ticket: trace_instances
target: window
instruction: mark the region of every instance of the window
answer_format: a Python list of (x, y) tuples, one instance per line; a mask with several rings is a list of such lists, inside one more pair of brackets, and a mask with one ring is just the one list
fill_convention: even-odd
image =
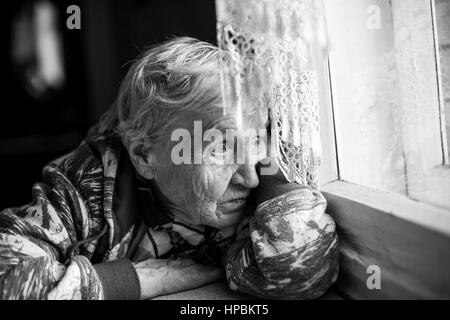
[[(449, 14), (450, 2), (445, 0), (324, 0), (326, 21), (330, 42), (329, 60), (318, 72), (322, 87), (320, 113), (323, 159), (319, 174), (322, 191), (328, 200), (328, 212), (336, 219), (341, 239), (341, 272), (336, 288), (351, 298), (448, 298), (450, 294), (450, 277), (447, 270), (450, 262), (450, 187), (449, 147), (447, 137), (450, 115), (449, 105), (450, 27)], [(370, 266), (377, 266), (381, 273), (381, 290), (371, 290), (367, 285)]]
[[(379, 190), (389, 191), (448, 209), (450, 208), (450, 170), (446, 166), (448, 162), (448, 150), (447, 145), (444, 101), (449, 100), (448, 67), (449, 59), (445, 44), (449, 41), (443, 35), (437, 43), (436, 20), (434, 14), (434, 1), (424, 0), (405, 1), (399, 0), (343, 0), (333, 1), (327, 0), (325, 8), (331, 42), (329, 64), (339, 179)], [(447, 1), (439, 1), (438, 11), (442, 17), (450, 5)], [(444, 25), (441, 34), (449, 36), (443, 29), (449, 27)], [(448, 24), (447, 19), (441, 18), (442, 24)]]

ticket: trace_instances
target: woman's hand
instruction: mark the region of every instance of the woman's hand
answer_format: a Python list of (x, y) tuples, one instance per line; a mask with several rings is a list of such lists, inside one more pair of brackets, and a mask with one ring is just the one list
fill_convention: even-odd
[(219, 267), (213, 267), (200, 264), (188, 258), (180, 258), (178, 259), (150, 259), (137, 263), (133, 264), (138, 274), (141, 290), (141, 299), (149, 299), (161, 295), (165, 295), (174, 293), (199, 287), (210, 283), (219, 281), (225, 278), (225, 274), (223, 268)]

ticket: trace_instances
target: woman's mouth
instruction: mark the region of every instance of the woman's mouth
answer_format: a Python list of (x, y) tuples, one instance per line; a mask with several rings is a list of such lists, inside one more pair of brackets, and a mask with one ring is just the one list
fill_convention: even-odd
[(245, 205), (246, 203), (246, 199), (244, 198), (236, 198), (238, 199), (234, 199), (219, 203), (218, 206), (219, 209), (224, 213), (232, 213), (242, 209)]

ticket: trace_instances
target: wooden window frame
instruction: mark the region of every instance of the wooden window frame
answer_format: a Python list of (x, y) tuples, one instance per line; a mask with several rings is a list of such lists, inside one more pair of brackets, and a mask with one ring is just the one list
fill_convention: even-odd
[[(321, 104), (320, 108), (321, 126), (321, 136), (323, 147), (323, 162), (319, 171), (320, 189), (328, 201), (327, 212), (336, 220), (341, 247), (341, 271), (335, 289), (344, 296), (355, 299), (450, 298), (450, 274), (448, 270), (450, 263), (450, 213), (447, 206), (450, 202), (450, 194), (446, 195), (436, 190), (443, 184), (450, 187), (450, 169), (446, 149), (446, 135), (444, 121), (445, 117), (441, 83), (439, 77), (439, 59), (436, 55), (439, 90), (441, 139), (443, 148), (439, 155), (433, 155), (433, 168), (426, 177), (428, 183), (439, 185), (429, 197), (411, 194), (409, 198), (403, 195), (378, 190), (344, 181), (340, 178), (333, 104), (333, 90), (330, 59), (323, 65), (317, 67), (321, 89)], [(367, 268), (372, 265), (380, 267), (381, 289), (369, 289), (367, 282), (370, 275)], [(435, 40), (437, 40), (434, 0), (430, 0), (432, 9)]]

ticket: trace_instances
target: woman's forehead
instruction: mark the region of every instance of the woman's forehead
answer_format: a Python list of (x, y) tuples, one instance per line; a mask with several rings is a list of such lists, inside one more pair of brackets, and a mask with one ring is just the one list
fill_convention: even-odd
[(266, 128), (267, 124), (260, 121), (251, 116), (244, 117), (243, 126), (239, 128), (235, 117), (231, 115), (224, 115), (223, 108), (215, 108), (213, 109), (205, 110), (205, 112), (186, 112), (186, 114), (179, 117), (178, 121), (175, 122), (175, 126), (192, 131), (196, 128), (200, 128), (204, 131), (211, 129), (217, 129), (221, 131), (232, 130), (262, 129)]

